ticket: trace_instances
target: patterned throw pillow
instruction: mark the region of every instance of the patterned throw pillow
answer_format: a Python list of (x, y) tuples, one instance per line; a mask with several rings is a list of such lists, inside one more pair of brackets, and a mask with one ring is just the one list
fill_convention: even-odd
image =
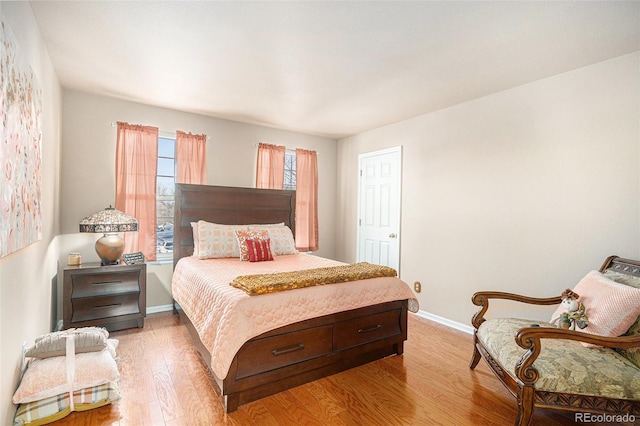
[[(640, 288), (640, 277), (624, 274), (608, 268), (604, 273), (604, 276), (611, 279), (616, 282), (637, 288)], [(636, 347), (632, 348), (617, 348), (616, 350), (623, 356), (640, 368), (640, 347)], [(623, 336), (633, 336), (640, 335), (640, 315), (635, 322)]]
[(259, 228), (280, 227), (285, 226), (285, 223), (283, 222), (279, 222), (281, 223), (263, 224), (252, 224), (246, 225), (250, 228), (248, 229)]
[[(71, 408), (68, 393), (63, 394), (26, 403), (20, 404), (17, 409), (14, 420), (14, 425), (43, 425), (55, 422), (71, 414)], [(111, 382), (88, 388), (84, 388), (73, 393), (74, 407), (74, 411), (85, 411), (101, 407), (117, 401), (121, 398), (118, 381)]]
[(249, 230), (266, 230), (271, 241), (271, 247), (274, 255), (282, 255), (297, 254), (298, 252), (295, 246), (295, 243), (292, 231), (288, 226), (284, 225), (280, 226), (276, 225), (271, 225), (263, 228), (261, 225), (250, 225)]
[[(622, 348), (616, 349), (619, 353), (633, 363), (640, 369), (640, 347), (635, 347), (633, 348)], [(633, 336), (640, 335), (640, 316), (636, 321), (631, 327), (623, 336)]]
[(251, 239), (253, 240), (260, 239), (264, 240), (269, 238), (268, 232), (265, 230), (239, 230), (235, 232), (237, 242), (239, 249), (239, 256), (241, 261), (249, 261), (249, 254), (247, 245), (246, 241)]
[(226, 225), (211, 223), (200, 220), (198, 223), (198, 259), (219, 258), (227, 258), (240, 256), (240, 251), (235, 233), (238, 230), (245, 230), (248, 228), (244, 225)]
[(273, 261), (274, 259), (270, 246), (270, 239), (248, 239), (245, 243), (248, 249), (249, 262)]

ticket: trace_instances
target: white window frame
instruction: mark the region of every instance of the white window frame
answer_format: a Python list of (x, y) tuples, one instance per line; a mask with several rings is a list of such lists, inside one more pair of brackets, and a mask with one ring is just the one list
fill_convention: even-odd
[[(161, 156), (158, 153), (158, 160), (162, 158), (167, 159), (173, 159), (174, 167), (174, 172), (173, 177), (175, 186), (175, 181), (177, 173), (177, 165), (175, 156), (176, 154), (175, 148), (176, 140), (176, 135), (174, 134), (161, 132), (159, 135), (159, 139), (168, 139), (174, 141), (174, 157)], [(173, 262), (173, 252), (163, 253), (156, 252), (156, 262), (162, 263)], [(158, 194), (157, 187), (156, 188), (156, 204), (160, 201)], [(157, 177), (172, 177), (167, 175), (160, 175), (158, 168)], [(175, 210), (175, 188), (173, 194), (174, 206)], [(158, 211), (156, 211), (156, 219), (158, 222)], [(156, 222), (156, 233), (157, 231), (157, 227), (161, 224)], [(164, 199), (170, 199), (169, 197)], [(171, 221), (173, 224), (173, 219)], [(157, 235), (156, 238), (157, 241)]]
[[(296, 160), (296, 150), (287, 149), (285, 152), (284, 175), (283, 189), (288, 190), (296, 190), (296, 173), (297, 169)], [(287, 165), (287, 161), (288, 157), (293, 163), (293, 167), (288, 169)], [(289, 184), (287, 182), (293, 182)]]

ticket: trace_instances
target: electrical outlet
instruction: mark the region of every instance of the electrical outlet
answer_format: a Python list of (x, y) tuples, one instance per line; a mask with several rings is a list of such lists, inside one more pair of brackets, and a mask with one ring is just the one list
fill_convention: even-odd
[(414, 284), (414, 290), (416, 293), (420, 293), (421, 291), (421, 283), (418, 281), (417, 280)]

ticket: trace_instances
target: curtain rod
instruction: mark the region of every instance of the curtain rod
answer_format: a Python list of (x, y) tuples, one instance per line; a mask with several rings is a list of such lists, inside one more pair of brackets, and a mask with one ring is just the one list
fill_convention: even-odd
[[(295, 148), (287, 148), (285, 145), (285, 149), (288, 151), (295, 151)], [(259, 147), (260, 143), (256, 143), (255, 142), (254, 147)]]
[[(170, 134), (175, 135), (176, 131), (167, 131), (159, 128), (158, 131), (159, 133), (163, 133), (168, 135)], [(110, 123), (111, 127), (117, 127), (117, 123), (113, 122)], [(210, 141), (210, 137), (208, 134), (206, 138), (208, 142), (209, 139)], [(207, 134), (203, 132), (202, 134)]]

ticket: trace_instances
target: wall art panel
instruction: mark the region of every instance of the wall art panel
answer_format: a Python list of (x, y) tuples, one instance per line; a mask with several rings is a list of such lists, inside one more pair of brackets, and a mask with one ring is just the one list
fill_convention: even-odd
[(8, 255), (42, 239), (41, 183), (42, 151), (42, 93), (38, 82), (29, 64), (21, 51), (11, 30), (4, 22), (0, 22), (0, 86), (0, 105), (1, 111), (0, 138), (0, 258)]

